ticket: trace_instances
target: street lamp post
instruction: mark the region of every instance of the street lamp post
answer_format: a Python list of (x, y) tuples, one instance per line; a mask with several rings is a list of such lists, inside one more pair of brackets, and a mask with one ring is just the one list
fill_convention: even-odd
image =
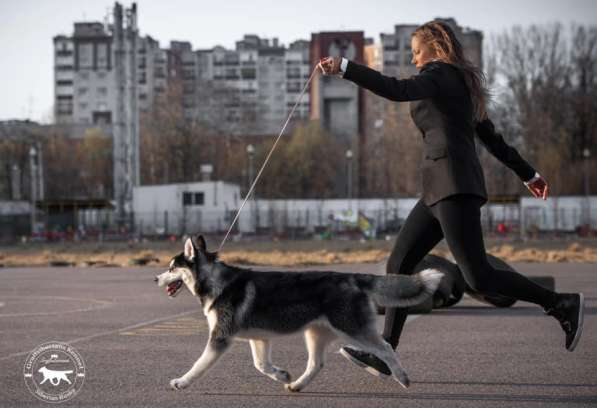
[[(253, 182), (254, 166), (254, 159), (255, 149), (253, 145), (249, 144), (246, 148), (247, 153), (249, 161), (248, 178), (248, 184), (247, 195), (249, 192)], [(255, 196), (255, 192), (253, 192), (253, 196), (251, 198), (251, 207), (253, 215), (253, 219), (255, 224), (255, 230), (257, 227), (256, 209)]]
[(349, 204), (349, 208), (351, 209), (352, 189), (352, 162), (353, 154), (352, 152), (349, 148), (346, 152), (347, 166), (347, 195)]
[(30, 177), (31, 195), (30, 199), (31, 203), (31, 216), (30, 220), (31, 224), (31, 235), (35, 234), (36, 222), (36, 210), (37, 188), (37, 152), (34, 146), (31, 146), (29, 151), (30, 165)]

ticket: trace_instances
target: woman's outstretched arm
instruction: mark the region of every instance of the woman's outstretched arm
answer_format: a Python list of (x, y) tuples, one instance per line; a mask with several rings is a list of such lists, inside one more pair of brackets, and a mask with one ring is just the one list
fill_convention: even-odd
[(341, 59), (329, 57), (321, 61), (323, 73), (335, 75), (339, 72), (343, 74), (343, 78), (351, 81), (360, 86), (369, 90), (382, 97), (395, 101), (411, 101), (432, 98), (438, 95), (440, 91), (440, 77), (438, 71), (439, 67), (433, 63), (426, 64), (417, 76), (415, 75), (407, 79), (399, 79), (381, 74), (381, 73), (366, 66), (350, 61), (348, 61), (344, 72), (339, 71)]
[(535, 197), (547, 198), (548, 187), (546, 182), (526, 160), (524, 160), (515, 148), (507, 144), (500, 133), (496, 132), (494, 125), (490, 119), (488, 118), (476, 123), (476, 133), (479, 139), (489, 152), (501, 162), (516, 173)]

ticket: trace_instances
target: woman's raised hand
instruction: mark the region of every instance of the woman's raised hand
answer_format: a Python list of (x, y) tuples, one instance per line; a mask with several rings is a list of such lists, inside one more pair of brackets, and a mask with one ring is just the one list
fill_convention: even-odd
[(318, 66), (321, 70), (324, 75), (336, 75), (340, 72), (341, 57), (327, 57), (319, 60)]
[(543, 200), (546, 200), (548, 195), (548, 185), (543, 177), (539, 176), (539, 177), (529, 183), (525, 183), (526, 186), (533, 195), (534, 197), (539, 198), (543, 198)]

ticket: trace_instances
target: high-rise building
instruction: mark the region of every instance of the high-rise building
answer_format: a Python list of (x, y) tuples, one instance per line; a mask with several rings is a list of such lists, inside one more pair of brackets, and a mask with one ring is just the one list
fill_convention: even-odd
[[(99, 22), (81, 22), (74, 24), (74, 32), (72, 36), (59, 35), (54, 37), (54, 64), (55, 122), (61, 124), (110, 125), (114, 120), (114, 112), (117, 104), (114, 45), (113, 27)], [(138, 103), (141, 110), (148, 109), (156, 95), (166, 89), (167, 60), (166, 51), (160, 49), (158, 42), (149, 36), (137, 38), (137, 53)]]
[[(219, 46), (206, 50), (195, 51), (194, 84), (184, 82), (185, 88), (189, 90), (188, 107), (185, 112), (188, 119), (197, 119), (212, 128), (227, 134), (242, 135), (267, 135), (279, 132), (288, 114), (296, 102), (301, 91), (311, 72), (309, 56), (309, 41), (299, 40), (286, 47), (279, 43), (278, 39), (262, 39), (255, 35), (245, 35), (243, 39), (237, 42), (234, 50), (229, 50)], [(309, 96), (306, 92), (294, 115), (294, 119), (307, 119), (309, 110)]]

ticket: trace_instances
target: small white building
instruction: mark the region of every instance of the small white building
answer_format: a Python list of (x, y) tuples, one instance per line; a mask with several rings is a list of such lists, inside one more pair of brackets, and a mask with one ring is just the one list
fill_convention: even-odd
[(240, 186), (222, 181), (206, 181), (189, 183), (136, 186), (133, 191), (133, 209), (136, 229), (143, 234), (152, 235), (215, 232), (225, 230), (240, 204)]

